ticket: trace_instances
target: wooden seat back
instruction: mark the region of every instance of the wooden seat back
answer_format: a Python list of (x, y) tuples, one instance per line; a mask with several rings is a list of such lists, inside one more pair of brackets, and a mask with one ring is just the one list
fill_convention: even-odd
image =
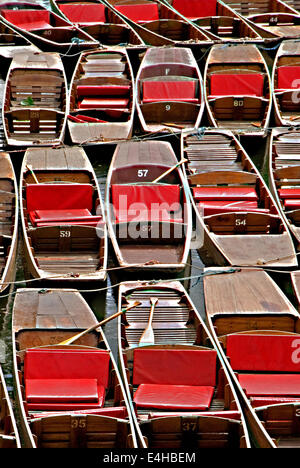
[(141, 428), (143, 433), (147, 439), (149, 448), (179, 449), (183, 447), (196, 448), (237, 448), (241, 446), (241, 429), (240, 422), (216, 417), (193, 417), (182, 414), (182, 416), (152, 419), (141, 424)]
[(131, 438), (129, 424), (126, 420), (95, 415), (67, 415), (53, 416), (34, 420), (31, 424), (32, 433), (36, 436), (38, 448), (104, 448), (119, 448), (130, 447)]
[(95, 227), (83, 226), (77, 226), (75, 225), (71, 226), (65, 225), (67, 226), (61, 226), (41, 227), (27, 231), (31, 239), (34, 250), (39, 253), (46, 252), (95, 252), (99, 250), (100, 246), (100, 241), (99, 232)]

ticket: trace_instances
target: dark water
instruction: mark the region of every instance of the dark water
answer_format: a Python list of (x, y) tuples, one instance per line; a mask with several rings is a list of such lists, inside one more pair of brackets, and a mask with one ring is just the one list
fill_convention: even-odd
[[(2, 364), (12, 398), (13, 400), (13, 394), (11, 376), (11, 311), (13, 302), (14, 292), (8, 296), (0, 300), (0, 362)], [(112, 287), (121, 279), (109, 276), (107, 284), (102, 286), (108, 288), (104, 291), (95, 293), (83, 294), (99, 320), (107, 316), (114, 314), (117, 310), (117, 288)], [(104, 193), (106, 178), (113, 150), (112, 146), (105, 146), (92, 147), (88, 148), (87, 152), (93, 164), (103, 194)], [(242, 142), (254, 162), (267, 180), (266, 163), (266, 157), (268, 145), (268, 138), (258, 140), (251, 138)], [(194, 278), (189, 283), (188, 290), (192, 299), (203, 317), (203, 291), (201, 278)], [(117, 349), (116, 322), (113, 321), (106, 325), (105, 331), (112, 350), (116, 354)], [(203, 265), (196, 251), (192, 251), (191, 256), (191, 270), (187, 273), (191, 276), (197, 276), (202, 271)], [(22, 280), (23, 276), (22, 253), (22, 240), (19, 241), (17, 280)], [(12, 159), (18, 175), (23, 155), (21, 152), (11, 153)], [(0, 146), (2, 150), (6, 149), (3, 132), (3, 128), (0, 121)], [(2, 96), (5, 75), (5, 68), (1, 67), (3, 74), (0, 81), (0, 100)], [(75, 63), (71, 64), (69, 62), (64, 64), (68, 69), (68, 76), (71, 76)], [(265, 57), (270, 65), (272, 62), (272, 57), (269, 54)], [(48, 1), (35, 1), (49, 7)], [(28, 286), (37, 287), (37, 283), (29, 283)], [(178, 145), (174, 141), (175, 149), (178, 150)], [(21, 287), (25, 284), (19, 283), (16, 287)], [(109, 265), (112, 266), (112, 258), (110, 258)], [(98, 288), (102, 288), (101, 283)], [(285, 286), (283, 281), (281, 285)]]

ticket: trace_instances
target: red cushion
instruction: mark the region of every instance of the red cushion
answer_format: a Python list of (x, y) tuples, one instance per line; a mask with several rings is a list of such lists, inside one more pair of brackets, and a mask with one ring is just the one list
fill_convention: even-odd
[(26, 401), (35, 403), (46, 402), (70, 402), (68, 403), (77, 402), (98, 402), (97, 379), (27, 379), (25, 388), (26, 392)]
[(284, 396), (289, 397), (293, 396), (300, 397), (300, 374), (239, 374), (238, 379), (247, 396)]
[(119, 407), (113, 407), (99, 408), (87, 410), (71, 410), (66, 413), (65, 411), (59, 412), (52, 412), (36, 413), (30, 414), (31, 418), (43, 418), (51, 416), (58, 416), (68, 414), (76, 415), (77, 414), (83, 414), (96, 415), (115, 418), (124, 419), (128, 416), (126, 406), (121, 406)]
[(204, 201), (206, 202), (201, 202), (197, 204), (199, 211), (203, 213), (204, 216), (209, 216), (222, 213), (241, 212), (253, 212), (269, 214), (271, 212), (267, 209), (261, 209), (257, 207), (257, 202), (243, 201)]
[(281, 372), (300, 372), (300, 358), (299, 360), (300, 335), (257, 335), (235, 334), (227, 336), (227, 343), (226, 352), (230, 360), (231, 367), (235, 370), (244, 371), (258, 371)]
[(108, 384), (110, 356), (108, 351), (101, 350), (79, 349), (69, 349), (53, 350), (38, 348), (26, 350), (24, 364), (24, 375), (25, 381), (28, 379), (97, 379), (97, 383), (107, 388)]
[(257, 201), (258, 197), (256, 192), (254, 188), (224, 187), (193, 187), (193, 194), (195, 201), (210, 201), (214, 200), (223, 201)]
[(124, 85), (125, 86), (119, 85), (84, 85), (77, 85), (77, 93), (78, 97), (85, 96), (123, 96), (128, 94), (131, 88), (130, 86)]
[(111, 187), (111, 192), (112, 202), (115, 208), (119, 210), (122, 209), (128, 209), (134, 203), (141, 203), (151, 210), (153, 204), (160, 204), (158, 205), (166, 204), (170, 206), (180, 202), (180, 185), (161, 185), (157, 184), (149, 185), (123, 185), (113, 184)]
[(54, 221), (62, 221), (66, 219), (71, 220), (81, 219), (82, 217), (86, 217), (90, 218), (91, 214), (89, 210), (84, 208), (80, 209), (60, 210), (36, 210), (29, 213), (30, 219), (33, 224), (39, 221), (49, 222)]
[(134, 351), (133, 385), (138, 385), (144, 383), (151, 384), (174, 385), (209, 386), (214, 386), (216, 382), (216, 352), (213, 350), (189, 350), (183, 349), (179, 350), (167, 349), (136, 349)]
[(299, 199), (300, 197), (300, 189), (298, 188), (294, 188), (292, 189), (279, 189), (279, 194), (280, 198), (285, 199)]
[(300, 87), (300, 66), (282, 66), (278, 68), (277, 75), (277, 88), (282, 90), (287, 89), (299, 89)]
[(137, 407), (148, 408), (157, 408), (174, 410), (178, 409), (187, 410), (205, 410), (209, 408), (214, 392), (214, 387), (206, 386), (165, 385), (150, 384), (141, 384), (135, 393), (134, 397), (134, 401)]
[(155, 3), (151, 3), (147, 4), (143, 4), (123, 5), (115, 5), (116, 10), (117, 10), (122, 14), (130, 19), (135, 22), (140, 23), (159, 20), (159, 16), (158, 5)]
[(114, 98), (110, 99), (109, 98), (105, 99), (91, 98), (84, 98), (79, 104), (78, 102), (78, 107), (81, 109), (102, 108), (127, 108), (129, 104), (129, 99)]
[(28, 184), (26, 187), (26, 193), (27, 209), (29, 212), (37, 210), (51, 210), (55, 209), (59, 210), (80, 209), (86, 209), (91, 211), (93, 206), (93, 196), (94, 190), (91, 184)]
[(251, 96), (263, 96), (264, 80), (264, 76), (261, 74), (248, 74), (215, 74), (211, 76), (211, 92), (210, 90), (211, 97), (216, 96), (242, 96), (246, 95)]
[(289, 397), (280, 397), (276, 396), (278, 397), (250, 397), (250, 402), (253, 407), (265, 406), (272, 405), (290, 403), (300, 403), (300, 398), (296, 398), (292, 397), (288, 398)]
[(144, 81), (143, 83), (143, 103), (146, 103), (162, 101), (180, 101), (196, 103), (200, 101), (196, 97), (196, 81)]
[(288, 210), (296, 210), (300, 208), (300, 199), (287, 199), (289, 200), (284, 200), (284, 207)]
[(235, 420), (240, 420), (241, 418), (241, 413), (238, 411), (211, 411), (207, 412), (198, 412), (200, 413), (194, 412), (190, 413), (176, 412), (178, 413), (170, 412), (160, 412), (156, 413), (151, 411), (148, 415), (148, 419), (154, 419), (164, 417), (172, 417), (189, 415), (194, 416), (201, 416), (216, 417)]
[(47, 10), (34, 10), (30, 9), (18, 10), (10, 10), (2, 9), (1, 12), (2, 16), (9, 22), (19, 27), (28, 31), (38, 29), (43, 29), (51, 27), (50, 22), (50, 12)]
[(168, 222), (172, 221), (183, 222), (180, 200), (180, 187), (177, 185), (162, 185), (155, 184), (146, 186), (138, 185), (111, 185), (111, 193), (112, 201), (117, 222), (126, 222), (142, 220), (164, 221)]
[(173, 0), (172, 6), (185, 17), (191, 19), (216, 16), (217, 12), (217, 0)]
[(45, 222), (37, 221), (36, 223), (36, 227), (58, 226), (63, 226), (61, 225), (68, 226), (75, 226), (73, 225), (83, 226), (100, 227), (104, 226), (104, 224), (102, 220), (95, 216), (95, 217), (91, 216), (89, 220), (71, 221), (67, 220), (61, 221)]
[(71, 22), (84, 24), (85, 23), (105, 23), (106, 21), (105, 10), (105, 6), (100, 4), (60, 4), (59, 8)]

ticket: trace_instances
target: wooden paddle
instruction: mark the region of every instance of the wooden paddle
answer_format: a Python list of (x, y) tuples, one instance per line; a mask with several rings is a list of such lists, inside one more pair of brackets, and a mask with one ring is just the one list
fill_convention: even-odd
[(71, 344), (78, 339), (88, 333), (96, 329), (97, 328), (102, 326), (124, 313), (135, 307), (136, 307), (142, 303), (138, 301), (131, 305), (124, 309), (98, 323), (83, 331), (66, 340), (62, 342), (58, 343), (58, 345), (67, 345)]
[(139, 345), (152, 344), (154, 344), (155, 339), (154, 338), (154, 332), (152, 327), (152, 323), (154, 312), (155, 307), (158, 301), (158, 298), (151, 297), (150, 299), (151, 307), (149, 317), (148, 324), (143, 333), (139, 341)]
[(188, 162), (188, 160), (187, 159), (183, 159), (175, 165), (159, 176), (159, 177), (152, 181), (152, 183), (156, 183), (167, 175), (180, 166), (186, 162)]
[(34, 172), (31, 165), (26, 165), (27, 168), (30, 172), (33, 177), (35, 182), (38, 184), (39, 184), (39, 182), (35, 174), (34, 173)]

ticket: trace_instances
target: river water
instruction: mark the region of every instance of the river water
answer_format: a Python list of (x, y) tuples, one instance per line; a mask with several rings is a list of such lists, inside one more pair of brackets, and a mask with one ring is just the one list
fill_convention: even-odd
[[(11, 311), (13, 302), (14, 292), (7, 297), (0, 299), (0, 362), (3, 368), (12, 399), (13, 399), (13, 393), (11, 375)], [(117, 311), (116, 297), (117, 289), (112, 287), (119, 279), (118, 277), (114, 278), (109, 277), (106, 286), (106, 291), (94, 293), (83, 294), (99, 320), (113, 314)], [(92, 162), (101, 188), (102, 194), (104, 194), (106, 178), (112, 154), (114, 148), (109, 145), (101, 145), (88, 148), (87, 152)], [(265, 155), (267, 154), (268, 138), (258, 140), (251, 138), (242, 142), (254, 162), (265, 177), (266, 160)], [(204, 316), (203, 311), (203, 291), (201, 278), (194, 278), (189, 283), (188, 290), (191, 297), (202, 316)], [(113, 321), (106, 325), (105, 330), (110, 345), (115, 355), (117, 350), (116, 322)], [(191, 268), (189, 274), (195, 276), (200, 275), (203, 265), (197, 251), (191, 251)], [(19, 241), (17, 280), (23, 279), (22, 248), (22, 240)], [(19, 174), (23, 153), (16, 152), (11, 154), (17, 175)], [(1, 150), (6, 150), (2, 124), (0, 121), (0, 144)], [(5, 78), (5, 70), (0, 81), (0, 98), (2, 101), (3, 86)], [(36, 2), (50, 8), (47, 0), (36, 0)], [(269, 55), (265, 57), (271, 65), (272, 61)], [(71, 76), (70, 66), (68, 63), (68, 75)], [(39, 286), (34, 283), (29, 283), (32, 287)], [(16, 287), (23, 287), (22, 283), (18, 283)], [(112, 265), (111, 257), (108, 265)], [(0, 70), (4, 70), (2, 66)]]

